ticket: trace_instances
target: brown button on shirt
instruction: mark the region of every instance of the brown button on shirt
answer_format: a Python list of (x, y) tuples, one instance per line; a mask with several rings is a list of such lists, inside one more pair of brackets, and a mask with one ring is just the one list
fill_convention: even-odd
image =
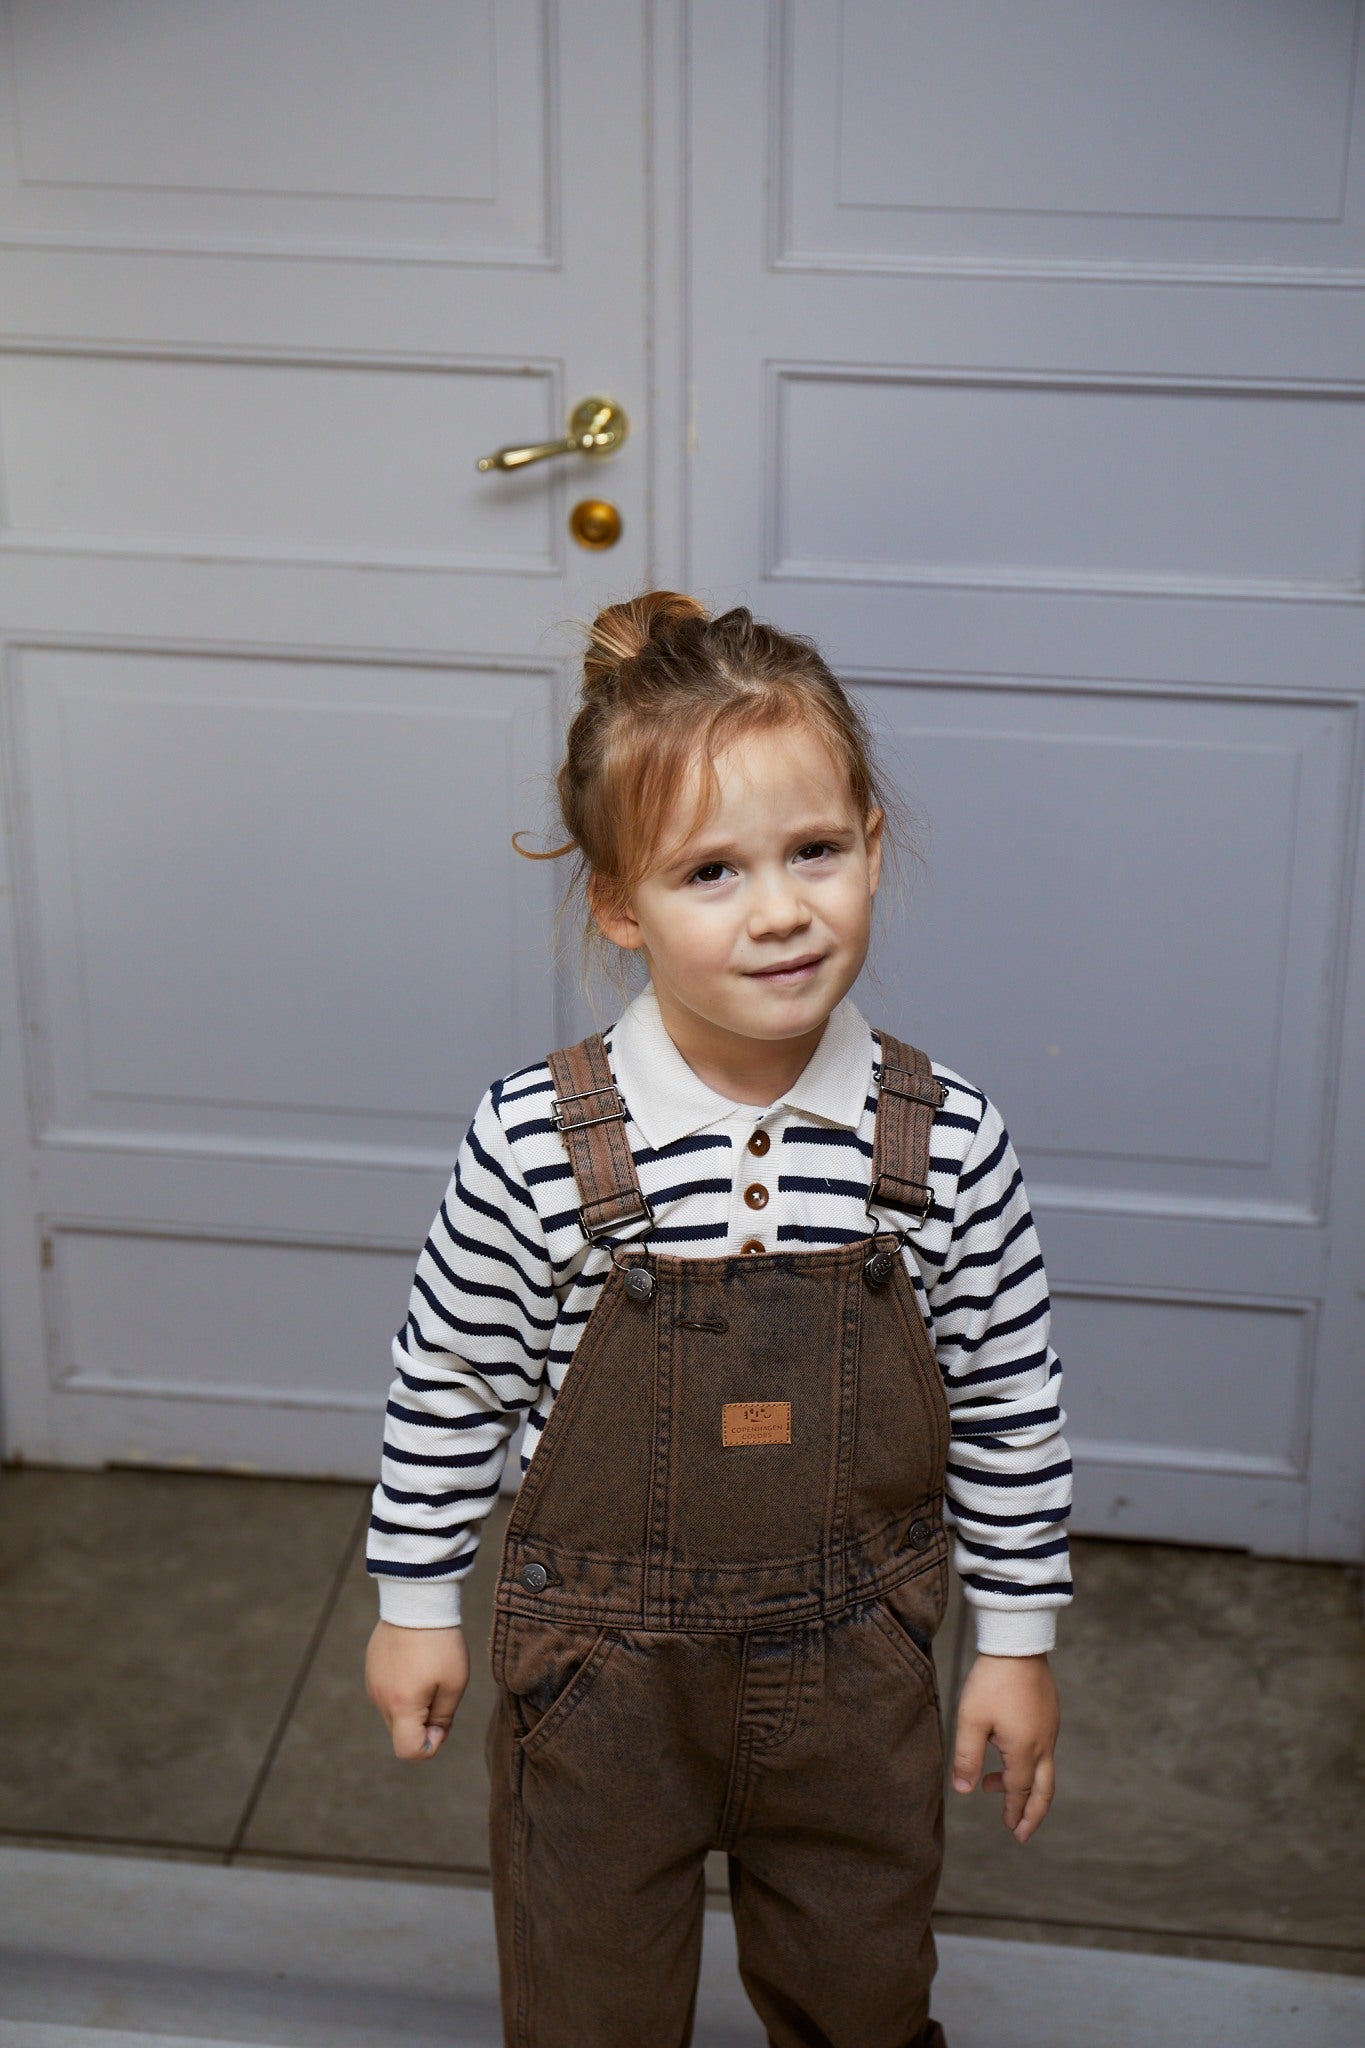
[(749, 1208), (757, 1210), (766, 1207), (769, 1200), (769, 1194), (766, 1188), (758, 1184), (752, 1184), (745, 1188), (744, 1195), (744, 1201)]

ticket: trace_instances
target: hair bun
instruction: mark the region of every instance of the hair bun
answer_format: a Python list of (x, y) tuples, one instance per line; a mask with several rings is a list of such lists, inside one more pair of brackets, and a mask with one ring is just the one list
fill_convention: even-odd
[(622, 664), (640, 654), (667, 627), (689, 620), (707, 620), (708, 612), (692, 597), (675, 591), (653, 590), (601, 609), (591, 627), (584, 659), (584, 691), (599, 689), (608, 683)]

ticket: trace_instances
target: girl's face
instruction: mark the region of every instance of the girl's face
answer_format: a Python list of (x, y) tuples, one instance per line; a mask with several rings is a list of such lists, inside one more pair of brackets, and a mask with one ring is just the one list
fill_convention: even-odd
[(855, 810), (845, 774), (820, 738), (800, 725), (747, 734), (715, 759), (718, 801), (702, 823), (688, 830), (696, 805), (696, 776), (682, 791), (660, 843), (670, 851), (637, 886), (625, 909), (599, 919), (607, 936), (621, 947), (643, 950), (666, 1027), (686, 1059), (708, 1080), (764, 1043), (802, 1057), (791, 1078), (814, 1050), (829, 1014), (854, 984), (868, 950), (872, 903), (880, 873), (882, 814), (863, 819)]

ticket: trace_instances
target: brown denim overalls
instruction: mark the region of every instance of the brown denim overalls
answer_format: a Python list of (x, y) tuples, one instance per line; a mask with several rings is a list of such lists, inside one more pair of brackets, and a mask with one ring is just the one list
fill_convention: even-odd
[[(692, 2037), (708, 1850), (726, 1850), (741, 1976), (774, 2048), (927, 2048), (943, 2039), (927, 2012), (935, 1958), (930, 1918), (942, 1857), (943, 1753), (931, 1643), (946, 1604), (948, 1572), (941, 1503), (950, 1422), (940, 1376), (893, 1232), (833, 1249), (694, 1259), (656, 1255), (638, 1241), (621, 1243), (510, 1515), (490, 1647), (499, 1696), (489, 1734), (492, 1870), (508, 2048), (685, 2048)], [(590, 1237), (652, 1217), (638, 1185), (619, 1098), (600, 1036), (551, 1057), (557, 1109)], [(927, 1214), (929, 1137), (944, 1092), (923, 1054), (884, 1036), (870, 1201)]]

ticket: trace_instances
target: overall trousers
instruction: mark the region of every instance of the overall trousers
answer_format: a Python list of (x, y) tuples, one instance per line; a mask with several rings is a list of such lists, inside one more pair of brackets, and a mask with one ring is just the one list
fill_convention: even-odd
[[(928, 2012), (935, 1956), (930, 1917), (942, 1860), (944, 1760), (932, 1641), (947, 1602), (948, 1570), (942, 1503), (950, 1420), (938, 1370), (901, 1253), (904, 1235), (885, 1230), (832, 1249), (681, 1259), (621, 1241), (506, 1528), (490, 1651), (498, 1698), (488, 1736), (493, 1890), (507, 2048), (686, 2048), (693, 2031), (708, 1850), (726, 1851), (741, 1978), (774, 2048), (930, 2048), (944, 2039)], [(601, 1037), (551, 1056), (556, 1106), (590, 1237), (648, 1218)], [(870, 1204), (927, 1215), (929, 1138), (944, 1092), (923, 1053), (883, 1036)]]

